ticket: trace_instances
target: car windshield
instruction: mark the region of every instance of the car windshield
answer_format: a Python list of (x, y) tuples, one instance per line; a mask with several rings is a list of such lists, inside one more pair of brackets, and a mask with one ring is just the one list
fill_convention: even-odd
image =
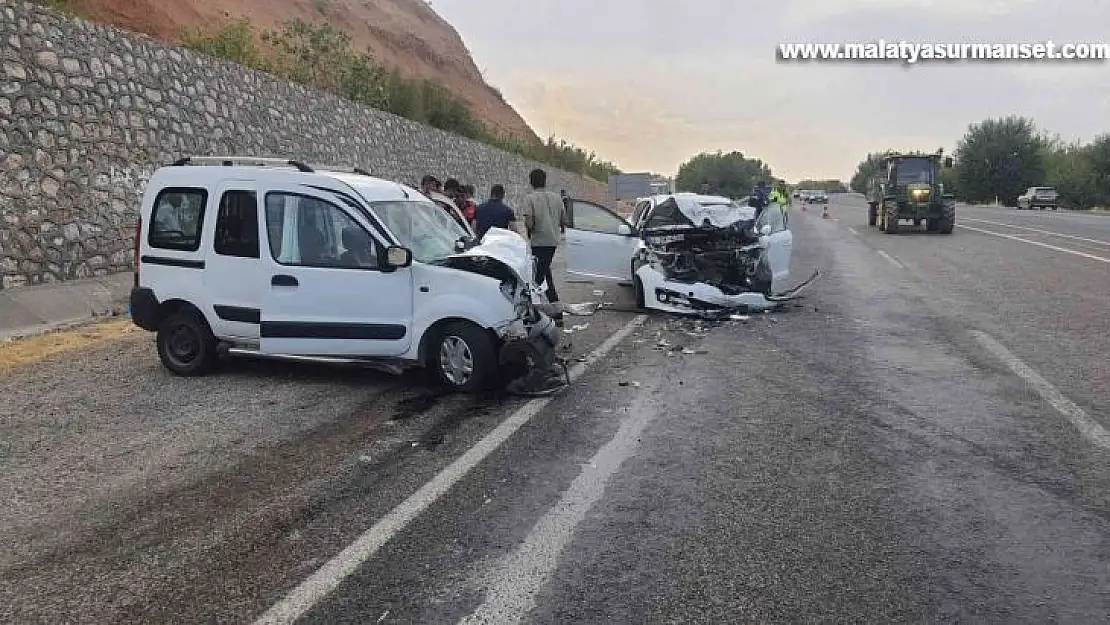
[(918, 183), (931, 184), (931, 167), (929, 162), (924, 159), (907, 159), (900, 162), (896, 165), (896, 183), (899, 185)]
[(414, 260), (427, 263), (444, 259), (457, 251), (456, 244), (459, 240), (468, 237), (468, 233), (442, 209), (430, 201), (423, 200), (390, 201), (372, 202), (371, 206), (387, 227), (397, 238), (399, 243), (412, 251)]

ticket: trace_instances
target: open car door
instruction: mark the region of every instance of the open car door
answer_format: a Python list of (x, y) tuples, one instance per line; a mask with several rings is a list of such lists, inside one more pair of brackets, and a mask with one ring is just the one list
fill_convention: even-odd
[(569, 274), (589, 278), (631, 282), (631, 261), (641, 243), (634, 229), (626, 220), (605, 207), (581, 200), (572, 200), (571, 224), (566, 228), (566, 267)]
[(780, 286), (789, 276), (793, 239), (791, 231), (786, 227), (784, 210), (777, 204), (771, 203), (762, 212), (756, 222), (755, 227), (765, 241), (767, 258), (772, 274), (773, 287)]

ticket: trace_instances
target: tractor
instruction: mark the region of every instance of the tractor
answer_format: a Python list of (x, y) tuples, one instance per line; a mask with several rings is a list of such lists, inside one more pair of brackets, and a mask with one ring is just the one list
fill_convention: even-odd
[(884, 233), (895, 234), (899, 232), (900, 222), (911, 220), (917, 228), (924, 220), (928, 232), (952, 234), (955, 222), (955, 197), (946, 193), (938, 179), (940, 167), (951, 168), (954, 162), (951, 157), (942, 157), (942, 151), (935, 154), (896, 154), (885, 157), (881, 162), (879, 175), (871, 184), (868, 195), (868, 226), (878, 226)]

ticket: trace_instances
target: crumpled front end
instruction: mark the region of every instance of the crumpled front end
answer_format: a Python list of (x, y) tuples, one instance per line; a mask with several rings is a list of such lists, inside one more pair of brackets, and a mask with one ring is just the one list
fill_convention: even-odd
[(760, 237), (755, 230), (755, 215), (738, 215), (735, 221), (725, 224), (703, 219), (701, 225), (693, 225), (688, 208), (686, 211), (657, 212), (643, 231), (645, 246), (636, 259), (636, 275), (642, 284), (645, 307), (680, 314), (711, 315), (738, 310), (759, 311), (777, 307), (786, 298), (795, 296), (816, 279), (817, 273), (787, 295), (773, 293), (773, 275), (764, 238)]
[(532, 259), (526, 241), (516, 233), (500, 229), (492, 229), (484, 236), (481, 244), (444, 260), (445, 265), (499, 279), (501, 293), (513, 306), (514, 318), (494, 330), (501, 343), (500, 360), (505, 376), (508, 390), (516, 394), (529, 395), (549, 394), (567, 386), (566, 367), (557, 354), (560, 338), (559, 328), (548, 314), (538, 304), (537, 296), (538, 290), (526, 276), (532, 275)]

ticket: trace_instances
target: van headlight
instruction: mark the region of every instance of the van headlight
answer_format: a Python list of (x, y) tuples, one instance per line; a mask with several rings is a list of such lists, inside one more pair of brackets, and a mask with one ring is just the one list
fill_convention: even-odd
[(502, 293), (513, 306), (516, 317), (521, 318), (525, 318), (528, 314), (531, 308), (532, 303), (526, 287), (518, 281), (514, 280), (505, 280), (500, 283), (500, 289)]

